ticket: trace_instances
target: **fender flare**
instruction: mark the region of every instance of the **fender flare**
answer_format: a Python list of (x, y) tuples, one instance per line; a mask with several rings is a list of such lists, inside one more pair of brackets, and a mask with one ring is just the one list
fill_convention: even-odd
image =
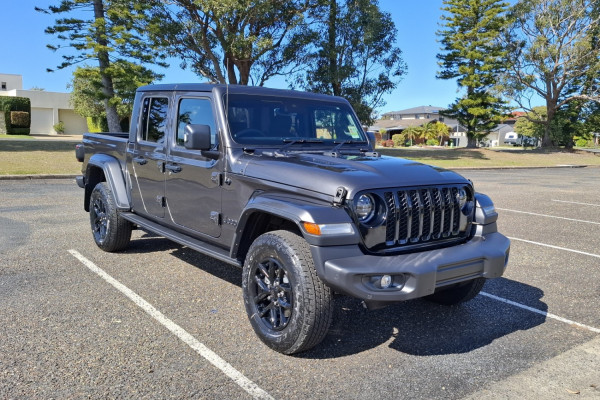
[(89, 160), (86, 170), (86, 202), (85, 207), (89, 212), (89, 197), (87, 192), (91, 193), (97, 183), (102, 180), (92, 178), (91, 169), (98, 168), (102, 170), (105, 180), (111, 188), (115, 202), (116, 207), (120, 210), (130, 210), (131, 206), (123, 173), (120, 161), (115, 157), (104, 154), (93, 154)]
[(296, 225), (304, 238), (310, 245), (319, 246), (326, 246), (356, 244), (360, 242), (360, 236), (355, 227), (354, 234), (350, 235), (327, 237), (311, 235), (304, 230), (301, 222), (310, 222), (320, 224), (330, 224), (349, 223), (354, 226), (354, 222), (344, 208), (335, 207), (330, 204), (323, 204), (307, 202), (295, 197), (264, 193), (252, 197), (242, 212), (236, 229), (231, 248), (231, 255), (234, 259), (239, 252), (241, 243), (244, 238), (249, 219), (256, 213), (269, 214), (290, 221)]

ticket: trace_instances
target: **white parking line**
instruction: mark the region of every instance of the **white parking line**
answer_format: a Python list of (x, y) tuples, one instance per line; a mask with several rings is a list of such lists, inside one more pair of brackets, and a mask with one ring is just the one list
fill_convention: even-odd
[(600, 222), (589, 221), (562, 217), (550, 215), (536, 213), (523, 211), (509, 209), (501, 208), (496, 207), (496, 210), (500, 210), (505, 211), (518, 213), (532, 215), (545, 217), (559, 219), (577, 222), (600, 225)]
[(69, 250), (69, 253), (79, 260), (82, 264), (102, 278), (122, 293), (157, 321), (168, 329), (176, 336), (213, 365), (220, 370), (244, 390), (256, 399), (274, 399), (268, 393), (259, 387), (228, 363), (182, 328), (168, 318), (149, 303), (134, 292), (122, 284), (92, 262), (75, 250)]
[(600, 329), (596, 328), (583, 324), (570, 320), (563, 318), (553, 314), (543, 311), (506, 299), (484, 292), (479, 293), (484, 296), (507, 304), (539, 314), (544, 316), (548, 318), (551, 318), (556, 320), (570, 325), (574, 325), (581, 328), (600, 334)]
[(584, 205), (598, 207), (600, 207), (600, 204), (588, 203), (578, 202), (568, 201), (553, 199), (550, 201), (559, 202), (573, 204)]
[(600, 255), (581, 251), (562, 247), (542, 243), (523, 239), (512, 237), (508, 237), (510, 240), (519, 241), (523, 242), (540, 246), (547, 247), (559, 250), (575, 253), (584, 255), (597, 258), (600, 258)]

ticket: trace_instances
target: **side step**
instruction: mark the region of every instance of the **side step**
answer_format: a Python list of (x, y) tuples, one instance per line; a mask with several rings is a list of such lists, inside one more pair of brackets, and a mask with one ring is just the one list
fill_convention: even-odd
[(193, 249), (201, 253), (237, 267), (242, 267), (241, 263), (236, 259), (229, 257), (228, 251), (213, 245), (204, 242), (189, 236), (168, 228), (135, 214), (128, 212), (122, 212), (120, 216), (144, 229), (152, 232)]

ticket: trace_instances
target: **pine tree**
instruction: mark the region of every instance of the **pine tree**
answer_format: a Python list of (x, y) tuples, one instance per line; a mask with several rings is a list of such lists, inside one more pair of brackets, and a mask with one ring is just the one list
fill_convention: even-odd
[(444, 0), (442, 20), (444, 29), (437, 32), (442, 44), (442, 53), (437, 55), (441, 69), (436, 76), (440, 79), (456, 79), (459, 87), (465, 90), (464, 95), (456, 100), (443, 114), (449, 117), (457, 119), (459, 123), (467, 128), (468, 147), (476, 147), (479, 140), (489, 133), (501, 120), (506, 111), (505, 103), (494, 92), (498, 76), (504, 68), (505, 49), (496, 40), (507, 24), (506, 15), (508, 4), (497, 0)]
[(109, 131), (121, 132), (113, 79), (115, 69), (111, 66), (117, 61), (134, 60), (144, 63), (150, 63), (166, 66), (163, 61), (166, 57), (147, 44), (140, 23), (146, 19), (147, 6), (144, 2), (121, 0), (61, 0), (60, 4), (43, 9), (36, 7), (36, 10), (48, 14), (67, 15), (57, 19), (54, 26), (46, 28), (45, 32), (54, 35), (60, 40), (66, 42), (65, 46), (48, 44), (47, 47), (54, 51), (67, 48), (72, 50), (63, 56), (63, 62), (56, 68), (61, 69), (92, 59), (97, 59), (102, 87), (102, 94)]

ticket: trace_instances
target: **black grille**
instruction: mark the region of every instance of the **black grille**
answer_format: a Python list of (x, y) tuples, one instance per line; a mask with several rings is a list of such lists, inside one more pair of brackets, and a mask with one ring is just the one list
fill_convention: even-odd
[[(394, 248), (402, 246), (418, 245), (463, 238), (467, 236), (473, 216), (466, 216), (462, 215), (457, 197), (460, 187), (454, 186), (439, 186), (437, 187), (416, 188), (397, 190), (398, 189), (384, 191), (379, 193), (383, 198), (388, 211), (385, 223), (385, 248)], [(468, 192), (468, 199), (472, 202), (473, 195)], [(461, 218), (463, 219), (462, 230), (461, 229)], [(469, 187), (461, 186), (470, 191)]]

